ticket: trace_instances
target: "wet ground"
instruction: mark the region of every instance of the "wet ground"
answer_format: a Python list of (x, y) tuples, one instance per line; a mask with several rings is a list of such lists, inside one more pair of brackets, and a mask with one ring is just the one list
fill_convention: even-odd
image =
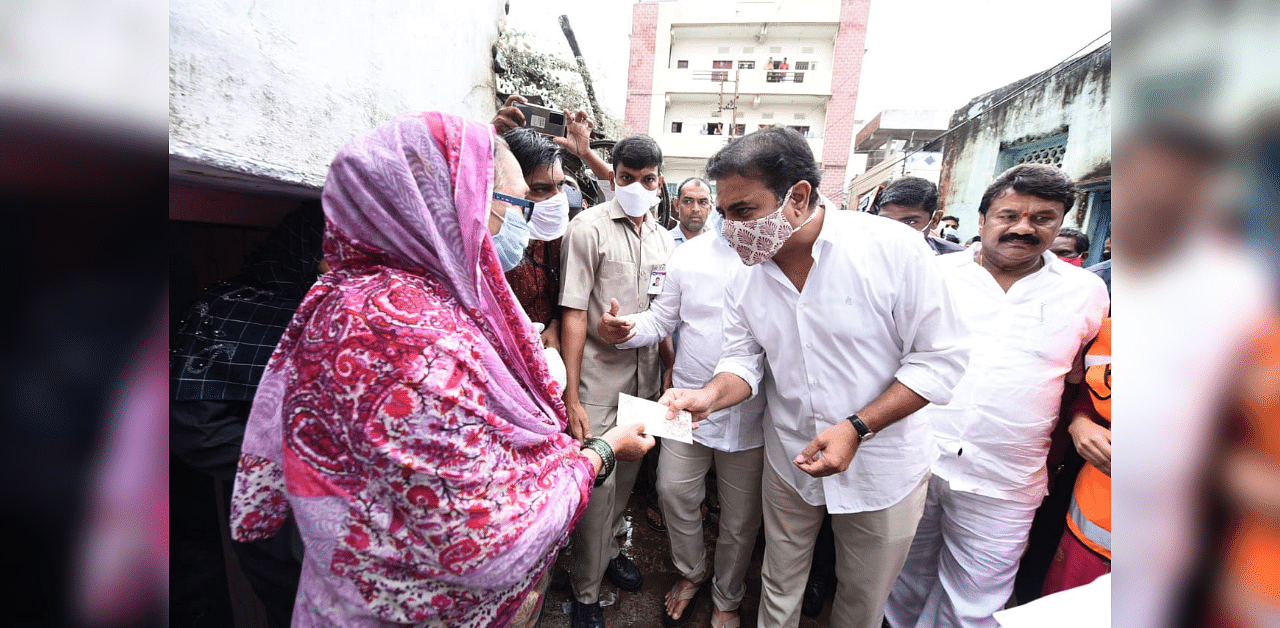
[[(630, 526), (623, 540), (623, 552), (633, 560), (644, 576), (644, 585), (639, 591), (632, 593), (621, 591), (605, 578), (601, 591), (601, 602), (613, 601), (603, 609), (606, 622), (614, 628), (662, 627), (661, 618), (665, 611), (664, 597), (680, 577), (671, 560), (666, 533), (652, 530), (645, 522), (645, 500), (637, 490), (632, 494), (626, 516)], [(758, 538), (747, 577), (747, 592), (740, 611), (742, 628), (755, 627), (761, 587), (760, 574), (764, 545), (762, 533)], [(561, 590), (549, 589), (540, 628), (570, 628), (569, 606), (571, 597), (568, 588)], [(705, 591), (691, 602), (692, 616), (689, 628), (703, 628), (710, 625), (711, 605), (709, 591)], [(800, 628), (814, 628), (828, 626), (831, 600), (829, 590), (822, 614), (817, 617), (802, 616)], [(715, 513), (708, 513), (710, 525), (703, 530), (710, 563), (714, 554), (718, 517)], [(570, 564), (568, 553), (563, 551), (557, 564), (567, 570)], [(806, 582), (798, 582), (796, 587), (804, 587)]]

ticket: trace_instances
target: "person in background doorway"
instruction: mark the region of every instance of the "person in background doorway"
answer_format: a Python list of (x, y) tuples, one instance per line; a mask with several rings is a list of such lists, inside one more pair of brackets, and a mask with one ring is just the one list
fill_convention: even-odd
[(1084, 258), (1088, 255), (1090, 242), (1088, 236), (1076, 229), (1064, 227), (1059, 232), (1050, 247), (1050, 251), (1056, 255), (1060, 260), (1077, 267), (1082, 267)]

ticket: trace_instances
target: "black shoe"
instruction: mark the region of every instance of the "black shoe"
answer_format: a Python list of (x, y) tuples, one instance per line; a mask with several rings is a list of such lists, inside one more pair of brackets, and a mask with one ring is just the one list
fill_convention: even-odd
[(572, 602), (571, 617), (571, 624), (572, 628), (605, 628), (605, 624), (601, 605), (597, 602), (588, 604), (580, 603), (575, 598)]
[(605, 574), (612, 583), (621, 589), (630, 592), (635, 592), (643, 586), (643, 576), (630, 558), (620, 553), (608, 563)]
[(801, 612), (805, 615), (811, 617), (815, 617), (821, 614), (824, 605), (826, 589), (826, 582), (824, 578), (814, 578), (809, 581), (803, 594)]

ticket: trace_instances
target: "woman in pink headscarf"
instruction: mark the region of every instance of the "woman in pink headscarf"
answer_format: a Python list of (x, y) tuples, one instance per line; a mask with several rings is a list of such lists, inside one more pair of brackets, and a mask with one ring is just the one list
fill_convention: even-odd
[(322, 195), (326, 218), (325, 258), (331, 268), (308, 293), (276, 349), (260, 383), (246, 431), (232, 503), (232, 531), (239, 541), (271, 537), (290, 513), (296, 518), (307, 548), (293, 618), (294, 626), (383, 626), (387, 625), (500, 626), (537, 620), (538, 586), (587, 502), (593, 478), (612, 470), (612, 457), (637, 460), (654, 442), (635, 426), (619, 427), (585, 448), (566, 435), (560, 386), (550, 378), (538, 337), (506, 284), (492, 239), (508, 206), (491, 198), (496, 173), (499, 191), (520, 196), (524, 182), (514, 157), (494, 137), (491, 127), (438, 113), (403, 116), (350, 143), (335, 157)]

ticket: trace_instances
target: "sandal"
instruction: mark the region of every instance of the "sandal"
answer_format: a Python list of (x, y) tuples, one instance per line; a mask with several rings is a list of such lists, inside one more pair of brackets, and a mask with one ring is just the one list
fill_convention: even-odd
[(679, 601), (690, 600), (683, 609), (679, 618), (672, 618), (665, 610), (665, 601), (664, 599), (663, 625), (668, 628), (681, 628), (689, 622), (694, 612), (694, 607), (696, 600), (703, 588), (702, 583), (696, 584), (692, 587), (682, 589), (681, 584), (689, 581), (682, 578), (673, 586), (668, 595)]
[(659, 506), (655, 504), (650, 504), (646, 510), (645, 516), (647, 525), (656, 532), (666, 533), (668, 529), (665, 523), (663, 514)]

